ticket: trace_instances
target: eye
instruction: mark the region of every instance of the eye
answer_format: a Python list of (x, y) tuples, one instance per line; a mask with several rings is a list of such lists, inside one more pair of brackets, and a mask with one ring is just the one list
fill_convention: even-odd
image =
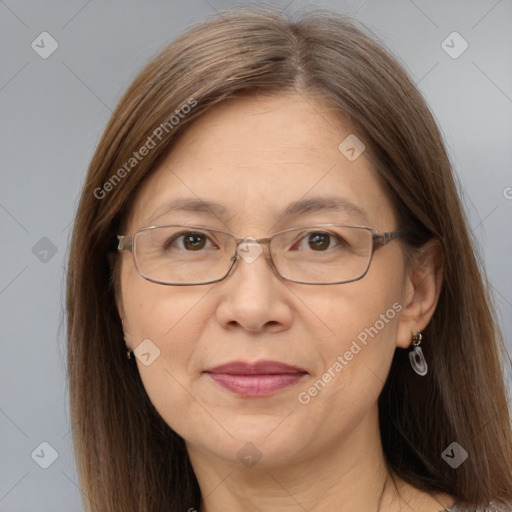
[(299, 250), (310, 249), (317, 252), (322, 252), (340, 245), (342, 241), (339, 237), (332, 233), (326, 232), (311, 232), (299, 240), (293, 247), (294, 250)]
[(177, 248), (182, 250), (198, 252), (205, 248), (212, 248), (213, 246), (207, 235), (205, 233), (197, 232), (188, 232), (184, 233), (178, 234), (168, 240), (165, 245), (165, 249), (168, 250), (173, 248)]
[(331, 241), (331, 236), (327, 233), (311, 233), (307, 238), (307, 242), (310, 248), (314, 250), (318, 250), (322, 251), (328, 249), (330, 245)]
[(205, 235), (196, 233), (191, 233), (182, 235), (183, 239), (183, 245), (186, 250), (190, 250), (194, 251), (203, 249), (207, 243), (207, 239)]

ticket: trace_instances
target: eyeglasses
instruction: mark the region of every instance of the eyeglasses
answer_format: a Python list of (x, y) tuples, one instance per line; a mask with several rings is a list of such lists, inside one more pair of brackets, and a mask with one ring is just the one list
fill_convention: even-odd
[(340, 284), (359, 280), (367, 273), (375, 250), (405, 235), (407, 231), (403, 229), (380, 234), (370, 227), (327, 224), (321, 224), (283, 230), (267, 238), (255, 239), (250, 237), (241, 239), (228, 232), (204, 226), (176, 225), (152, 226), (140, 229), (130, 238), (118, 234), (118, 250), (132, 252), (137, 270), (143, 278), (159, 284), (180, 286), (209, 284), (221, 281), (229, 274), (239, 259), (252, 263), (263, 253), (263, 245), (268, 245), (268, 259), (271, 266), (282, 279), (303, 284)]

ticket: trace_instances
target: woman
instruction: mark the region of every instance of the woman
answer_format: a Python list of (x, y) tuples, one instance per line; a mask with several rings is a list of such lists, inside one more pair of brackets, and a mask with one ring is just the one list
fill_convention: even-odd
[(75, 447), (84, 499), (88, 511), (349, 510), (376, 511), (509, 510), (512, 502), (512, 435), (500, 360), (501, 338), (475, 257), (450, 165), (436, 124), (418, 90), (392, 57), (345, 18), (320, 13), (292, 22), (269, 10), (243, 10), (221, 15), (186, 32), (146, 66), (120, 101), (92, 160), (74, 226), (67, 287), (70, 392)]

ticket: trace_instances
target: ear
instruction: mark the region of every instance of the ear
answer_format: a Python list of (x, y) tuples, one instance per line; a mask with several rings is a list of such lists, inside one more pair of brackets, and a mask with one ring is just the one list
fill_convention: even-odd
[(411, 345), (412, 333), (416, 331), (421, 332), (427, 326), (435, 311), (441, 291), (443, 276), (443, 253), (441, 245), (438, 240), (432, 239), (415, 251), (410, 260), (405, 280), (401, 303), (403, 308), (400, 314), (397, 336), (397, 347), (406, 348)]

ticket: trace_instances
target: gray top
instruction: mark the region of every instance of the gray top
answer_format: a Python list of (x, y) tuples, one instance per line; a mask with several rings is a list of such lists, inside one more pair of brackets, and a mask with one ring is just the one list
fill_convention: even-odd
[(496, 506), (491, 503), (485, 508), (473, 508), (469, 509), (465, 508), (461, 505), (455, 503), (452, 507), (444, 509), (444, 510), (440, 512), (469, 512), (467, 511), (474, 512), (512, 512), (512, 509), (500, 507)]

